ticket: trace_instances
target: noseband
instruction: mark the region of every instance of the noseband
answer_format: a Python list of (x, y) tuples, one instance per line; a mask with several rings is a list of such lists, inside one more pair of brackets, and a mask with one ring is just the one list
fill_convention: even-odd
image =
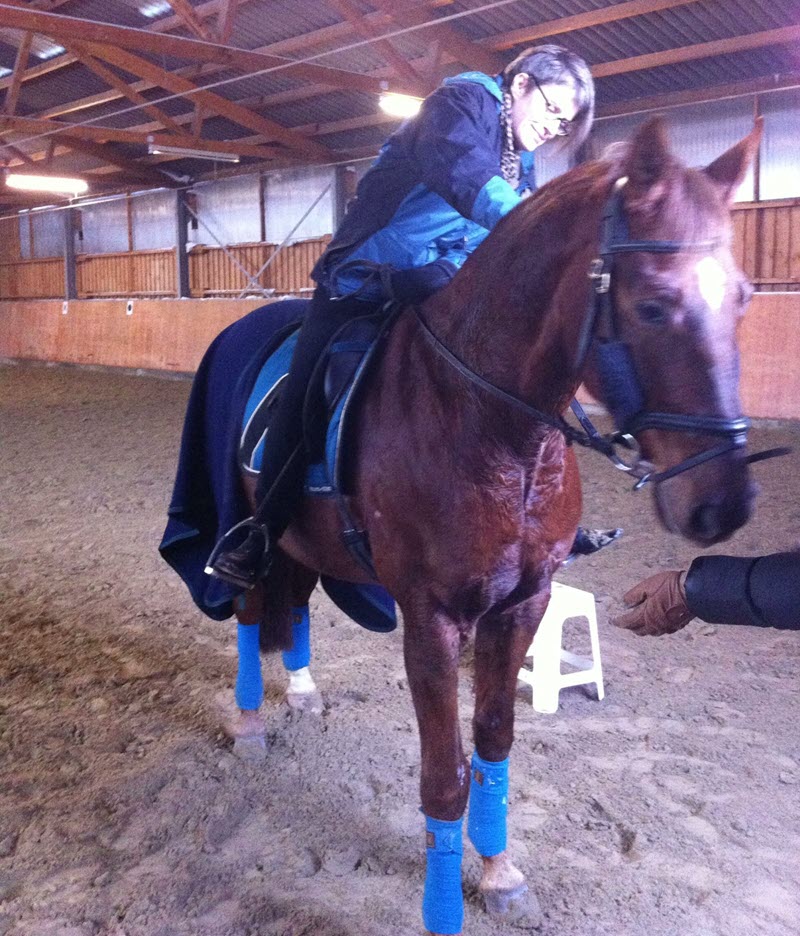
[[(593, 351), (607, 407), (614, 421), (616, 432), (601, 436), (576, 399), (570, 405), (583, 430), (578, 430), (561, 417), (545, 414), (476, 374), (435, 336), (416, 307), (415, 312), (425, 335), (438, 353), (469, 380), (518, 409), (522, 409), (536, 419), (560, 430), (568, 441), (602, 452), (618, 468), (636, 477), (635, 491), (649, 482), (657, 484), (715, 458), (746, 446), (750, 421), (743, 416), (732, 419), (708, 416), (648, 411), (644, 407), (644, 396), (628, 345), (621, 340), (611, 290), (615, 256), (628, 253), (674, 254), (680, 252), (707, 252), (719, 246), (720, 239), (692, 242), (631, 239), (625, 214), (622, 193), (626, 179), (616, 182), (603, 210), (599, 256), (591, 262), (588, 275), (593, 285), (593, 296), (580, 333), (575, 373), (580, 375), (589, 355)], [(687, 432), (721, 437), (721, 443), (702, 451), (661, 472), (655, 472), (639, 453), (634, 437), (646, 429)], [(792, 449), (781, 447), (753, 454), (744, 459), (749, 463), (786, 454)], [(617, 447), (636, 452), (633, 461), (628, 461), (617, 453)]]

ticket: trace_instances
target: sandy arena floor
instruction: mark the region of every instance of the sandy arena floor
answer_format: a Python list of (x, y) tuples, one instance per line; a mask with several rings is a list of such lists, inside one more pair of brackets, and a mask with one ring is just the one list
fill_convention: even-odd
[[(416, 727), (402, 666), (400, 633), (378, 637), (360, 629), (319, 598), (313, 606), (313, 671), (327, 703), (323, 716), (293, 713), (282, 700), (286, 681), (277, 658), (266, 662), (269, 751), (261, 763), (238, 759), (222, 727), (235, 673), (235, 627), (203, 619), (158, 553), (189, 382), (30, 365), (2, 365), (0, 383), (0, 936), (402, 936), (419, 933), (423, 862)], [(658, 529), (646, 495), (629, 493), (630, 483), (595, 457), (583, 455), (587, 522), (620, 524), (627, 530), (620, 544), (564, 572), (560, 579), (597, 595), (607, 696), (600, 704), (580, 688), (564, 692), (557, 716), (536, 715), (527, 688), (519, 691), (510, 816), (511, 850), (537, 892), (545, 915), (541, 936), (795, 936), (800, 930), (800, 634), (693, 624), (676, 636), (649, 641), (612, 629), (606, 621), (625, 589), (652, 570), (680, 567), (695, 550)], [(755, 520), (730, 543), (729, 551), (746, 554), (791, 547), (800, 536), (800, 424), (769, 423), (753, 432), (756, 447), (794, 443), (796, 455), (754, 468), (763, 488)], [(510, 931), (485, 917), (476, 895), (479, 861), (467, 845), (464, 866), (467, 936), (495, 936)], [(471, 675), (467, 658), (462, 681), (463, 730), (469, 738)]]

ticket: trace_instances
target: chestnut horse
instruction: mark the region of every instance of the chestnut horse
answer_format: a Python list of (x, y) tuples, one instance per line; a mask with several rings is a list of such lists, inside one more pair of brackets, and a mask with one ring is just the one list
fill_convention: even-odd
[[(569, 551), (582, 510), (576, 457), (561, 419), (581, 382), (633, 431), (652, 476), (657, 512), (664, 526), (705, 547), (722, 540), (748, 520), (753, 494), (744, 447), (747, 423), (740, 415), (736, 329), (751, 291), (731, 257), (729, 204), (759, 144), (760, 127), (703, 170), (686, 169), (670, 154), (660, 122), (651, 121), (603, 160), (582, 165), (549, 183), (504, 218), (445, 289), (397, 317), (360, 409), (350, 510), (368, 536), (377, 577), (403, 610), (405, 662), (421, 740), (421, 803), (427, 821), (427, 870), (423, 915), (430, 933), (461, 932), (461, 820), (470, 797), (469, 836), (483, 858), (482, 893), (491, 912), (513, 914), (533, 896), (506, 854), (507, 759), (512, 745), (517, 675), (549, 600), (552, 575)], [(263, 630), (276, 626), (268, 607), (304, 604), (320, 572), (355, 583), (370, 580), (342, 543), (340, 518), (334, 501), (309, 498), (280, 543), (280, 558), (266, 584), (251, 591), (239, 619), (247, 623), (267, 614)], [(475, 634), (474, 758), (470, 769), (459, 730), (457, 691), (459, 650)], [(604, 363), (603, 348), (623, 348), (626, 365)]]

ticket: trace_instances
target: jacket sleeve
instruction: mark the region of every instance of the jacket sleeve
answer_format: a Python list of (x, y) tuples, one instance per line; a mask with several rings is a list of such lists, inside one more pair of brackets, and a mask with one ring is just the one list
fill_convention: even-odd
[(693, 614), (708, 622), (724, 624), (742, 624), (800, 631), (800, 552), (785, 552), (758, 557), (706, 556), (695, 559), (686, 575), (685, 588), (687, 602)]
[(496, 102), (482, 85), (465, 83), (442, 86), (426, 99), (416, 121), (416, 129), (411, 141), (411, 155), (419, 166), (423, 183), (446, 201), (463, 216), (489, 229), (521, 200), (513, 188), (499, 173), (499, 153), (496, 148), (497, 132), (493, 123), (498, 120)]

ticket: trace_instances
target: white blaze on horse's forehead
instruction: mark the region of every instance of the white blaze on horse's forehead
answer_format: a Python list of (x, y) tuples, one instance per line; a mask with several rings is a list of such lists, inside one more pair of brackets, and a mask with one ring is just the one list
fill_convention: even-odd
[(712, 311), (719, 311), (723, 302), (727, 281), (727, 275), (722, 265), (715, 258), (708, 256), (698, 261), (695, 268), (698, 281), (698, 289), (702, 298)]

